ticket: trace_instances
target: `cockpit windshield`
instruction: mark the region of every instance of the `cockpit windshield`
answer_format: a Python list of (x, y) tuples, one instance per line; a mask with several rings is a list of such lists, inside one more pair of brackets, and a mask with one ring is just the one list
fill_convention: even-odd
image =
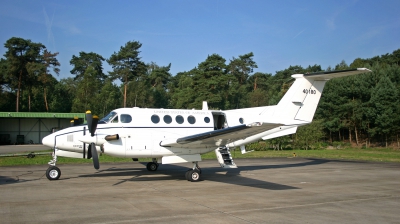
[(98, 123), (100, 124), (109, 123), (112, 121), (115, 116), (117, 116), (117, 113), (113, 111), (111, 112), (103, 118), (101, 120), (100, 119)]

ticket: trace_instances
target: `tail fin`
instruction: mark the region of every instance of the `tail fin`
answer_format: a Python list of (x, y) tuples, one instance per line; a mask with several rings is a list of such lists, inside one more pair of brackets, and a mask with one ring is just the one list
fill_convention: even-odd
[(371, 72), (371, 70), (364, 68), (356, 68), (358, 69), (344, 70), (340, 71), (322, 72), (307, 74), (296, 74), (291, 76), (296, 79), (295, 81), (280, 101), (276, 107), (273, 117), (283, 123), (284, 123), (296, 120), (302, 123), (310, 123), (312, 120), (326, 82), (333, 78), (348, 76), (369, 72)]

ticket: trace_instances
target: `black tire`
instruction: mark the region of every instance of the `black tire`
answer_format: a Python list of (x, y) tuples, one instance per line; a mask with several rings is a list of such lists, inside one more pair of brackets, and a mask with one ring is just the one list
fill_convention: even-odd
[(153, 162), (151, 162), (147, 163), (147, 167), (146, 165), (148, 171), (156, 171), (158, 168), (158, 164)]
[(58, 180), (60, 177), (61, 176), (61, 172), (59, 168), (55, 166), (51, 166), (47, 169), (46, 174), (47, 179), (52, 181), (53, 180)]
[(192, 182), (196, 182), (200, 180), (200, 175), (199, 171), (195, 170), (191, 170), (193, 171), (189, 171), (188, 174), (188, 180), (190, 180)]
[(189, 179), (190, 175), (190, 171), (191, 173), (192, 169), (188, 169), (190, 170), (186, 171), (185, 176), (186, 180), (189, 181), (190, 181), (190, 177)]

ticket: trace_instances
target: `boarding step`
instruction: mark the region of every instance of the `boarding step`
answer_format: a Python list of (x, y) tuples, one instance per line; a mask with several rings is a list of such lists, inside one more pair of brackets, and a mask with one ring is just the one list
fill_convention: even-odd
[(217, 157), (217, 159), (221, 167), (226, 168), (237, 168), (236, 164), (234, 162), (229, 149), (224, 147), (225, 148), (217, 148), (215, 151), (215, 153)]

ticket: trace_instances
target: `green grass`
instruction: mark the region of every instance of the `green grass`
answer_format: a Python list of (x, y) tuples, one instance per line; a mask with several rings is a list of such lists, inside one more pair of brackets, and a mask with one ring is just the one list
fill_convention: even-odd
[[(326, 149), (322, 150), (291, 150), (275, 151), (271, 150), (263, 151), (257, 151), (245, 154), (241, 154), (239, 150), (232, 151), (232, 155), (234, 159), (239, 158), (261, 158), (284, 157), (293, 157), (294, 152), (297, 157), (306, 158), (342, 159), (345, 160), (368, 161), (387, 162), (400, 162), (400, 150), (392, 149), (383, 149), (379, 148), (363, 149), (352, 148), (350, 149), (338, 149), (330, 150)], [(27, 158), (26, 156), (4, 157), (0, 157), (0, 166), (31, 165), (43, 165), (48, 163), (51, 158), (51, 152), (47, 151), (48, 155), (36, 155), (35, 158)], [(89, 164), (93, 161), (85, 159), (58, 157), (57, 164)], [(118, 158), (105, 155), (101, 155), (99, 158), (101, 163), (133, 162), (130, 158)], [(202, 159), (216, 159), (214, 151), (206, 154), (202, 155)], [(151, 158), (143, 158), (138, 161), (151, 161)]]
[[(352, 148), (350, 149), (338, 149), (332, 150), (328, 149), (314, 150), (287, 150), (275, 151), (271, 150), (263, 151), (256, 151), (245, 154), (241, 154), (241, 152), (237, 150), (231, 152), (233, 158), (260, 158), (283, 157), (293, 157), (295, 153), (296, 157), (309, 158), (339, 159), (350, 160), (363, 161), (396, 162), (400, 162), (400, 150), (392, 149), (383, 149), (379, 148), (363, 149)], [(203, 159), (216, 159), (214, 151), (203, 155), (202, 156)]]
[[(37, 155), (33, 158), (27, 158), (27, 156), (0, 157), (0, 166), (4, 166), (27, 165), (41, 165), (46, 164), (52, 159), (51, 152), (52, 151), (47, 151), (48, 155)], [(91, 164), (93, 160), (75, 158), (61, 157), (57, 157), (57, 165), (62, 164)], [(106, 155), (105, 156), (104, 154), (99, 157), (100, 163), (106, 163), (127, 162), (132, 162), (132, 158), (119, 158)], [(145, 159), (147, 158), (143, 159), (139, 159), (139, 161), (151, 161), (151, 158)]]

